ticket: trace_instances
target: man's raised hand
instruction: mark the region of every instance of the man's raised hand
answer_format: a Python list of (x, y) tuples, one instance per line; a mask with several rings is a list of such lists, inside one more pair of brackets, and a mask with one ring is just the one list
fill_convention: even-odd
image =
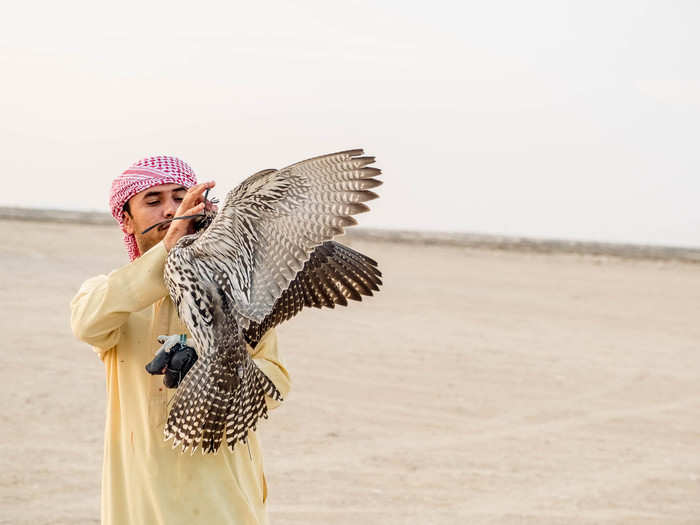
[[(215, 184), (214, 180), (196, 185), (188, 189), (175, 214), (176, 217), (200, 214), (204, 211), (205, 204), (203, 194), (209, 189), (213, 188)], [(166, 250), (169, 252), (179, 239), (185, 235), (194, 233), (194, 218), (172, 221), (163, 240)]]

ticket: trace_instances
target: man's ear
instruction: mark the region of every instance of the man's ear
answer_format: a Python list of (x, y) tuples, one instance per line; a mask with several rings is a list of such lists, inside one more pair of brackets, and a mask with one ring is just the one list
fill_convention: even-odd
[(124, 228), (125, 232), (129, 234), (134, 234), (135, 230), (133, 218), (130, 213), (125, 210), (122, 211), (123, 216), (123, 220)]

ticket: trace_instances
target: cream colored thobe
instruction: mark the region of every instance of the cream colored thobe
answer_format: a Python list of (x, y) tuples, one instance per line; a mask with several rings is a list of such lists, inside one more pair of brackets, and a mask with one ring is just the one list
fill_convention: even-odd
[[(159, 347), (156, 337), (163, 334), (188, 333), (178, 316), (164, 284), (163, 273), (167, 252), (161, 242), (133, 262), (106, 275), (97, 276), (85, 282), (71, 302), (71, 324), (75, 336), (92, 346), (104, 362), (106, 374), (107, 403), (102, 483), (101, 512), (103, 525), (255, 524), (267, 523), (266, 508), (267, 491), (260, 444), (254, 431), (249, 434), (248, 446), (239, 442), (232, 453), (223, 442), (217, 454), (202, 455), (198, 449), (194, 455), (178, 453), (163, 437), (163, 428), (167, 417), (168, 403), (175, 391), (164, 387), (161, 376), (150, 376), (144, 368)], [(270, 329), (254, 349), (249, 349), (257, 365), (273, 381), (285, 398), (290, 388), (289, 375), (278, 359), (276, 333)], [(273, 408), (278, 404), (268, 397), (268, 407)]]

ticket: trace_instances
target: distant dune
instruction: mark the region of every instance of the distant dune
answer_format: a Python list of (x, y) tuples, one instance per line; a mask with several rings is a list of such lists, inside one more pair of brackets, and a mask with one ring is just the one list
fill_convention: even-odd
[[(637, 259), (676, 260), (696, 263), (700, 262), (700, 249), (681, 247), (582, 241), (559, 239), (544, 239), (529, 237), (502, 236), (476, 233), (442, 232), (424, 232), (404, 230), (374, 229), (361, 227), (351, 228), (346, 232), (350, 238), (392, 242), (414, 243), (424, 245), (459, 246), (463, 247), (546, 253), (568, 253), (586, 255), (604, 255)], [(96, 212), (8, 207), (0, 207), (0, 219), (90, 224), (114, 224), (113, 218), (107, 212)]]

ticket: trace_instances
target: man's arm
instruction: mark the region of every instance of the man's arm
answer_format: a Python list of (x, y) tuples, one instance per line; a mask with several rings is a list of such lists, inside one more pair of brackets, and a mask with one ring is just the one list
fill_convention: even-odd
[[(291, 381), (288, 372), (279, 360), (278, 353), (277, 337), (275, 329), (271, 328), (262, 337), (254, 349), (248, 344), (248, 350), (255, 363), (266, 376), (272, 381), (279, 391), (285, 400), (291, 388)], [(267, 408), (271, 410), (279, 406), (281, 403), (266, 395), (266, 400)]]
[[(105, 351), (115, 346), (119, 340), (120, 328), (126, 321), (130, 313), (142, 310), (167, 294), (163, 276), (167, 253), (182, 236), (193, 232), (193, 218), (172, 221), (163, 240), (133, 262), (105, 276), (100, 276), (86, 281), (71, 302), (71, 324), (73, 332), (78, 339)], [(204, 192), (214, 187), (215, 183), (211, 181), (192, 186), (187, 191), (175, 214), (176, 217), (197, 215), (204, 210), (206, 203), (202, 201)]]
[(71, 325), (74, 335), (80, 340), (105, 351), (115, 346), (119, 340), (121, 326), (126, 322), (130, 313), (142, 310), (167, 294), (163, 276), (167, 252), (162, 240), (136, 260), (112, 272), (108, 276), (103, 275), (87, 280), (82, 286), (71, 302)]

